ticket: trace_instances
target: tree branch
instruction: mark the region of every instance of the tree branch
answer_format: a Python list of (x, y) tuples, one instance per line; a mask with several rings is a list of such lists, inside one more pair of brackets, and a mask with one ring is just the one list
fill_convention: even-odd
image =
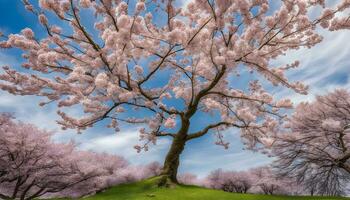
[(242, 126), (235, 124), (227, 122), (219, 122), (215, 124), (211, 124), (207, 126), (207, 127), (202, 130), (188, 135), (186, 139), (189, 140), (191, 140), (205, 135), (206, 134), (212, 129), (216, 128), (220, 126), (231, 126), (239, 128), (244, 128), (247, 126)]

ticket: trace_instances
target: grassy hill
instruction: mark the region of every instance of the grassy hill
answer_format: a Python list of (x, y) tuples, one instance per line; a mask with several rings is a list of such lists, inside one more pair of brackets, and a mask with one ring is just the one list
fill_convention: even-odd
[(177, 186), (174, 188), (169, 189), (163, 188), (159, 188), (155, 187), (155, 183), (156, 179), (154, 178), (131, 184), (125, 184), (114, 187), (96, 195), (84, 198), (84, 200), (148, 200), (344, 200), (349, 198), (320, 197), (299, 197), (277, 196), (262, 195), (244, 194), (238, 194), (230, 193), (214, 190), (193, 186)]

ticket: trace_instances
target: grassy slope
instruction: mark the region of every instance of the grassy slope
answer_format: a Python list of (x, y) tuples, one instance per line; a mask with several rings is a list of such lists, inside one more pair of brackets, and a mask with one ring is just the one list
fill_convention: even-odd
[(202, 188), (194, 186), (176, 186), (176, 188), (169, 189), (163, 188), (158, 188), (154, 187), (156, 179), (154, 178), (143, 181), (137, 183), (121, 185), (111, 188), (104, 192), (84, 199), (85, 200), (145, 200), (149, 199), (156, 200), (344, 200), (349, 198), (318, 197), (298, 197), (276, 196), (260, 195), (244, 194), (240, 194), (228, 193), (220, 191)]

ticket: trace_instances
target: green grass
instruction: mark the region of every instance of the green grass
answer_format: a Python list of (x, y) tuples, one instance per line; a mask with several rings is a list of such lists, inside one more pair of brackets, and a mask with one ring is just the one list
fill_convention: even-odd
[(125, 184), (114, 187), (96, 195), (84, 198), (84, 200), (148, 200), (344, 200), (350, 198), (322, 197), (301, 197), (260, 195), (246, 194), (241, 194), (229, 193), (221, 191), (208, 189), (195, 186), (183, 186), (181, 185), (174, 188), (159, 188), (155, 187), (157, 178), (152, 178), (140, 182), (129, 184)]

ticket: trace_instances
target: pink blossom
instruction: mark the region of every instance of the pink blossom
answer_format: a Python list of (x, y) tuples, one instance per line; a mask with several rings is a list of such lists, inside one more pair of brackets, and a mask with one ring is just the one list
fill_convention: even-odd
[(48, 20), (45, 15), (41, 14), (39, 16), (39, 22), (44, 25), (47, 25), (48, 24)]
[(51, 26), (51, 30), (53, 33), (57, 33), (58, 34), (62, 32), (62, 29), (60, 27), (56, 26)]
[(34, 33), (31, 29), (27, 28), (24, 29), (20, 32), (28, 39), (33, 39), (34, 35)]
[(120, 94), (119, 95), (119, 99), (122, 101), (127, 101), (132, 98), (134, 97), (134, 93), (132, 92), (124, 92)]
[(279, 101), (276, 103), (277, 108), (278, 107), (291, 108), (292, 108), (293, 104), (290, 99), (284, 99)]
[(122, 2), (121, 1), (116, 9), (116, 13), (119, 14), (126, 14), (128, 7), (127, 3), (123, 1)]
[(101, 88), (105, 88), (107, 86), (108, 82), (108, 75), (104, 73), (101, 73), (97, 75), (95, 79), (95, 83), (97, 87)]
[(343, 128), (341, 127), (341, 123), (340, 121), (336, 121), (333, 119), (329, 119), (331, 118), (323, 120), (322, 125), (322, 127), (326, 129), (330, 129), (337, 130)]
[(175, 116), (171, 116), (169, 117), (165, 120), (164, 125), (166, 128), (174, 128), (176, 125), (176, 120)]
[(186, 35), (185, 34), (182, 30), (178, 29), (174, 29), (173, 31), (169, 32), (168, 37), (171, 42), (176, 43), (184, 43), (186, 39)]
[(144, 10), (145, 10), (145, 3), (143, 1), (139, 1), (138, 3), (137, 1), (136, 8), (136, 12), (140, 12)]
[(223, 56), (216, 56), (214, 59), (215, 63), (219, 64), (220, 65), (226, 64), (225, 63), (225, 57)]
[(127, 28), (128, 24), (129, 26), (130, 20), (128, 16), (123, 14), (124, 15), (119, 16), (118, 19), (118, 26), (122, 28)]
[(134, 68), (135, 68), (135, 72), (140, 75), (143, 74), (143, 68), (141, 66), (137, 65), (135, 65)]
[(44, 9), (50, 9), (50, 1), (46, 0), (39, 0), (39, 6)]
[(238, 110), (237, 111), (238, 116), (245, 121), (250, 122), (255, 120), (256, 119), (256, 115), (255, 117), (250, 111), (250, 108), (246, 107), (247, 108), (242, 108)]
[(80, 0), (80, 5), (84, 8), (89, 8), (91, 5), (91, 0)]

